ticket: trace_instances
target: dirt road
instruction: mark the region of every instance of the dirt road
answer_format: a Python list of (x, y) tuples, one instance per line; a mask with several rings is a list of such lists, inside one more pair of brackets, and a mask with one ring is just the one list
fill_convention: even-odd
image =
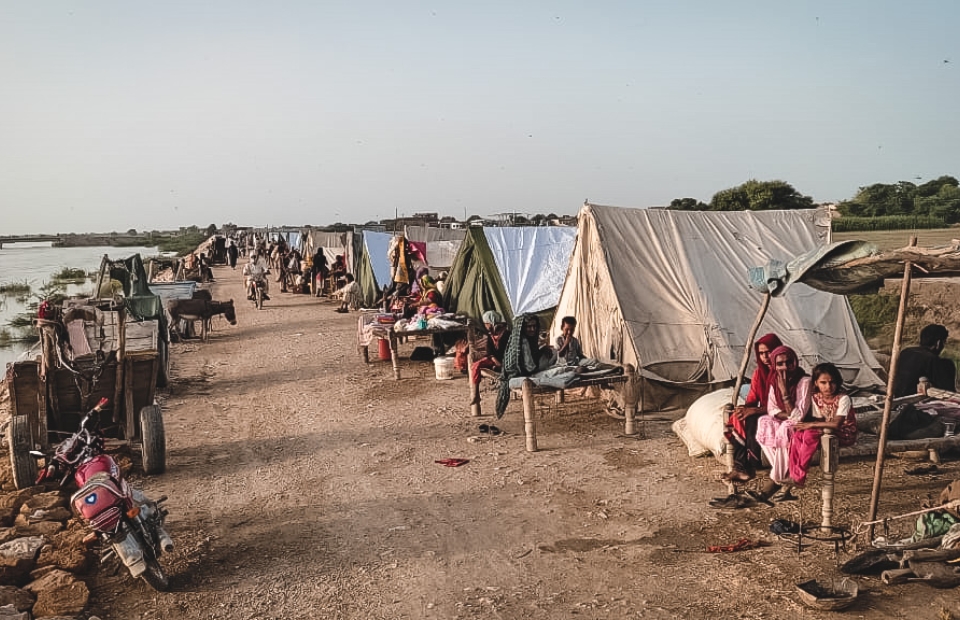
[[(768, 533), (772, 518), (817, 519), (819, 512), (818, 472), (800, 503), (731, 512), (713, 511), (706, 502), (724, 491), (714, 480), (721, 469), (713, 460), (689, 458), (668, 427), (679, 412), (647, 415), (644, 441), (622, 437), (620, 425), (589, 399), (570, 398), (565, 405), (546, 404), (540, 424), (540, 453), (525, 453), (519, 403), (512, 403), (503, 421), (468, 416), (466, 379), (435, 381), (432, 365), (405, 361), (403, 381), (393, 381), (388, 362), (361, 363), (355, 349), (356, 316), (333, 313), (333, 303), (277, 292), (260, 312), (242, 298), (239, 270), (215, 269), (214, 298), (237, 301), (238, 326), (216, 323), (210, 341), (175, 345), (172, 387), (162, 395), (169, 450), (169, 472), (139, 481), (149, 493), (169, 495), (170, 530), (180, 548), (164, 562), (172, 577), (172, 592), (157, 594), (122, 574), (94, 576), (91, 608), (107, 620), (138, 618), (267, 619), (358, 618), (801, 618), (819, 617), (798, 604), (793, 584), (804, 579), (837, 575), (836, 564), (850, 557), (819, 543), (799, 551)], [(958, 613), (956, 593), (909, 585), (886, 588), (866, 579), (867, 594), (851, 613), (869, 618), (936, 618), (941, 611)], [(886, 511), (915, 510), (919, 497), (939, 491), (957, 470), (951, 462), (939, 478), (910, 478), (896, 461), (887, 468)], [(838, 476), (838, 523), (857, 523), (867, 511), (872, 462), (844, 463)], [(733, 543), (742, 537), (770, 541), (770, 547), (728, 554), (705, 554), (707, 545)], [(495, 423), (507, 433), (472, 441), (480, 422)], [(470, 459), (464, 467), (446, 468), (433, 462), (449, 456)]]

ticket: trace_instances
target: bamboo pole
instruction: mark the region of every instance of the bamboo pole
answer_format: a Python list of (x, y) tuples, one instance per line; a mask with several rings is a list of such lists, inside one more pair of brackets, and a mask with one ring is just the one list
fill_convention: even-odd
[[(771, 301), (771, 292), (766, 292), (754, 322), (749, 332), (730, 403), (731, 407), (724, 411), (723, 418), (725, 430), (730, 431), (730, 413), (737, 405), (739, 394), (754, 345), (754, 340)], [(726, 438), (726, 432), (724, 438), (724, 461), (728, 473), (734, 471), (734, 462), (733, 447)], [(736, 489), (731, 481), (728, 485), (729, 493), (734, 493)]]
[[(897, 317), (891, 354), (891, 358), (879, 436), (877, 458), (875, 467), (868, 521), (875, 520), (878, 510), (879, 497), (884, 465), (888, 429), (894, 396), (894, 384), (899, 358), (905, 313), (908, 300), (912, 274), (912, 262), (905, 262)], [(917, 242), (916, 236), (910, 236), (909, 248), (915, 246)], [(869, 532), (869, 540), (874, 538), (874, 525), (870, 525)]]

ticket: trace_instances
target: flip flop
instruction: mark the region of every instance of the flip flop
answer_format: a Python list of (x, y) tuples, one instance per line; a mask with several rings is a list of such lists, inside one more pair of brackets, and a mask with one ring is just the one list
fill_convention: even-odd
[(490, 426), (486, 424), (480, 424), (478, 427), (478, 431), (481, 433), (489, 433), (490, 431)]
[(493, 435), (494, 436), (500, 435), (502, 431), (496, 426), (492, 425), (490, 425), (488, 429), (489, 434)]

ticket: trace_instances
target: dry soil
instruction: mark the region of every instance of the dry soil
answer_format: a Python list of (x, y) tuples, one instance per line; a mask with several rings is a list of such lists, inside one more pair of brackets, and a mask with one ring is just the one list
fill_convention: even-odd
[[(715, 511), (706, 502), (724, 493), (716, 460), (691, 458), (668, 427), (682, 412), (646, 412), (641, 439), (623, 437), (621, 423), (605, 414), (595, 400), (572, 395), (563, 406), (544, 398), (539, 413), (539, 453), (525, 453), (521, 407), (514, 401), (503, 419), (470, 417), (465, 377), (437, 382), (431, 364), (403, 361), (404, 379), (394, 382), (389, 362), (362, 363), (356, 349), (356, 314), (336, 314), (332, 302), (277, 291), (260, 312), (242, 297), (239, 271), (217, 268), (214, 298), (236, 300), (238, 325), (218, 321), (208, 342), (191, 341), (173, 346), (173, 383), (161, 396), (168, 441), (169, 469), (163, 476), (134, 478), (152, 495), (169, 495), (169, 528), (179, 548), (163, 560), (172, 580), (171, 592), (156, 593), (122, 573), (103, 569), (91, 576), (92, 608), (105, 620), (193, 618), (203, 619), (422, 618), (809, 618), (833, 616), (801, 607), (794, 584), (810, 578), (831, 578), (864, 538), (847, 544), (847, 552), (814, 540), (801, 549), (768, 533), (773, 518), (818, 520), (820, 507), (818, 470), (798, 502), (738, 511)], [(865, 592), (846, 616), (874, 618), (960, 618), (957, 592), (914, 584), (886, 587), (873, 578), (860, 580)], [(909, 463), (895, 458), (887, 465), (881, 514), (910, 512), (957, 476), (957, 464), (946, 461), (938, 475), (919, 478), (903, 474)], [(873, 461), (843, 462), (837, 477), (837, 522), (855, 528), (867, 513)], [(734, 543), (743, 538), (768, 542), (770, 546), (727, 554), (706, 553), (707, 546)], [(479, 423), (495, 424), (505, 432), (496, 438), (477, 432)], [(468, 464), (452, 469), (434, 462), (449, 457), (469, 459)], [(492, 411), (488, 386), (484, 404)]]

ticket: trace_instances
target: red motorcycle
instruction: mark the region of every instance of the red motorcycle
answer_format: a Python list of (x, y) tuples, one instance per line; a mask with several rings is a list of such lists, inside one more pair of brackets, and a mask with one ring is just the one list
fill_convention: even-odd
[(162, 526), (168, 512), (160, 506), (167, 497), (152, 501), (125, 480), (116, 461), (104, 452), (104, 439), (99, 429), (98, 415), (109, 400), (105, 398), (83, 417), (76, 432), (56, 446), (50, 455), (35, 451), (30, 452), (35, 457), (45, 459), (46, 465), (39, 472), (37, 483), (62, 476), (59, 485), (64, 486), (72, 475), (79, 489), (70, 499), (71, 507), (93, 531), (84, 541), (91, 542), (99, 539), (102, 545), (111, 547), (101, 558), (104, 562), (115, 554), (135, 578), (142, 577), (154, 590), (163, 591), (168, 587), (168, 580), (158, 561), (158, 556), (173, 551), (173, 541)]

